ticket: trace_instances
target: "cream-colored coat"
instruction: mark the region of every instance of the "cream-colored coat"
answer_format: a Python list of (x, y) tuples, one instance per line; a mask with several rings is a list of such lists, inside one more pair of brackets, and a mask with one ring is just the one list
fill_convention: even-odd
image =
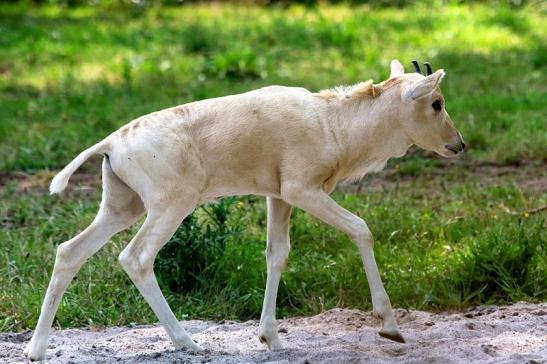
[(381, 281), (374, 257), (372, 236), (364, 221), (338, 205), (328, 195), (341, 180), (361, 177), (367, 172), (381, 169), (389, 158), (402, 156), (413, 143), (446, 156), (453, 156), (463, 150), (464, 144), (445, 110), (432, 107), (434, 101), (444, 102), (437, 86), (445, 73), (441, 69), (428, 77), (417, 74), (405, 74), (399, 61), (392, 61), (390, 80), (376, 85), (369, 81), (354, 86), (313, 93), (301, 88), (272, 86), (242, 94), (200, 101), (149, 114), (133, 121), (82, 153), (55, 177), (50, 188), (52, 193), (62, 192), (74, 171), (93, 154), (103, 153), (103, 198), (97, 218), (85, 231), (59, 246), (52, 279), (48, 288), (35, 334), (25, 351), (31, 359), (43, 359), (47, 343), (47, 334), (64, 291), (85, 260), (103, 246), (112, 235), (130, 226), (146, 211), (147, 217), (139, 232), (120, 255), (119, 261), (162, 323), (177, 348), (200, 349), (181, 327), (164, 299), (153, 273), (153, 262), (158, 251), (169, 239), (183, 219), (201, 203), (230, 195), (256, 194), (268, 197), (267, 283), (258, 338), (274, 350), (281, 347), (275, 324), (275, 304), (280, 275), (286, 264), (289, 250), (289, 220), (292, 206), (297, 206), (347, 233), (359, 248), (371, 290), (374, 312), (384, 321), (379, 335), (398, 341), (404, 341), (398, 331), (389, 300)]

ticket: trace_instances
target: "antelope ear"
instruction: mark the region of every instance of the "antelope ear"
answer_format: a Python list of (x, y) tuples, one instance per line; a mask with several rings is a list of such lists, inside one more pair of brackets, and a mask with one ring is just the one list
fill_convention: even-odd
[(403, 98), (406, 100), (416, 100), (423, 97), (430, 95), (436, 88), (442, 79), (445, 75), (444, 70), (440, 69), (434, 73), (415, 82), (406, 88), (406, 89), (403, 93)]
[(395, 59), (391, 61), (390, 68), (390, 74), (389, 79), (400, 76), (404, 74), (404, 69), (403, 65), (397, 60)]

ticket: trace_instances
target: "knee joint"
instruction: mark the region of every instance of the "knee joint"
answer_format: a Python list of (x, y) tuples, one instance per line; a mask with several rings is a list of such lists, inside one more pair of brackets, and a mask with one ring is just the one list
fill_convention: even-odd
[(269, 246), (266, 252), (266, 258), (268, 266), (275, 268), (281, 269), (282, 270), (286, 268), (288, 260), (289, 251), (289, 247), (283, 247), (282, 250), (279, 246), (277, 250), (271, 250)]
[(140, 258), (133, 256), (129, 251), (123, 250), (118, 257), (119, 262), (122, 267), (130, 277), (139, 277), (144, 276), (149, 272), (145, 265), (141, 263)]
[(373, 238), (371, 233), (368, 227), (365, 222), (361, 219), (355, 221), (351, 234), (351, 239), (359, 246), (364, 245), (369, 246), (373, 246), (374, 244)]
[(71, 250), (69, 245), (68, 242), (64, 242), (57, 247), (56, 256), (56, 260), (61, 262), (65, 262), (69, 260), (70, 252)]
[(60, 271), (68, 271), (77, 270), (80, 262), (75, 261), (75, 258), (73, 250), (74, 249), (69, 242), (64, 242), (57, 247), (55, 262), (55, 270)]

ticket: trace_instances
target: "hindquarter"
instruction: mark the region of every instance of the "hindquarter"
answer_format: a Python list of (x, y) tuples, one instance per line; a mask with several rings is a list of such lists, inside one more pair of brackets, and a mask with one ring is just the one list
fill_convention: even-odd
[(117, 176), (140, 196), (147, 208), (157, 201), (163, 201), (175, 198), (179, 201), (185, 193), (192, 201), (201, 193), (204, 183), (204, 175), (199, 155), (190, 137), (181, 132), (174, 132), (171, 125), (145, 125), (130, 135), (125, 136), (119, 133), (115, 135), (109, 157), (112, 169)]

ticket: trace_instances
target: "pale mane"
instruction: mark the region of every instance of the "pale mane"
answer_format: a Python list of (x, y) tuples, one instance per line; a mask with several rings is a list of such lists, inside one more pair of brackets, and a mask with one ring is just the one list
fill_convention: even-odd
[(392, 78), (394, 79), (389, 79), (379, 84), (374, 84), (372, 80), (358, 83), (354, 85), (344, 86), (338, 86), (332, 89), (321, 90), (316, 95), (327, 101), (359, 101), (365, 99), (373, 99), (379, 96), (385, 90), (401, 82), (400, 78)]

